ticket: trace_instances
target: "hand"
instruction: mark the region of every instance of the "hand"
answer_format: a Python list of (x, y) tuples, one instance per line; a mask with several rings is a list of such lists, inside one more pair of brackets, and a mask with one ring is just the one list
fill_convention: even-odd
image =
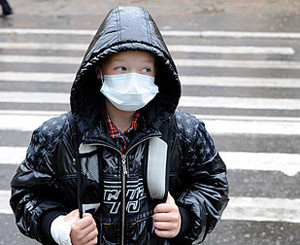
[(88, 213), (84, 213), (82, 219), (79, 218), (79, 214), (78, 210), (74, 210), (65, 217), (65, 221), (69, 221), (70, 220), (75, 219), (71, 227), (71, 231), (70, 236), (72, 245), (93, 245), (97, 244), (97, 238), (98, 232), (95, 221), (92, 216), (92, 215)]
[(181, 217), (178, 206), (175, 203), (175, 201), (173, 197), (168, 192), (168, 196), (166, 202), (166, 203), (159, 204), (155, 207), (153, 219), (154, 219), (155, 233), (160, 237), (168, 238), (172, 238), (177, 236), (180, 230), (181, 226)]

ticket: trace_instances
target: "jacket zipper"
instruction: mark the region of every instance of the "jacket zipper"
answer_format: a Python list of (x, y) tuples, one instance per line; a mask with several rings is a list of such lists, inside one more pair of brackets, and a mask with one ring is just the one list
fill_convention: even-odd
[(122, 219), (121, 230), (121, 245), (125, 245), (125, 227), (126, 205), (126, 184), (127, 170), (126, 159), (127, 155), (134, 147), (147, 140), (156, 137), (160, 137), (159, 135), (155, 135), (155, 136), (148, 137), (141, 140), (128, 149), (125, 154), (122, 154), (118, 149), (108, 145), (99, 143), (93, 143), (88, 145), (99, 145), (103, 146), (108, 147), (115, 150), (121, 155), (122, 167), (122, 214), (121, 221)]
[(122, 224), (121, 239), (121, 243), (122, 245), (125, 244), (125, 224), (126, 206), (126, 180), (127, 172), (126, 159), (126, 155), (122, 154), (121, 158), (122, 160)]

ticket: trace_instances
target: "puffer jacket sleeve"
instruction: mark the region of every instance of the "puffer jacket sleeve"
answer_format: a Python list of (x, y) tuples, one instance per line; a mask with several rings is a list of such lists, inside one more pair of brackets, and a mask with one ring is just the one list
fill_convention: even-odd
[(219, 155), (212, 139), (205, 128), (204, 123), (189, 115), (184, 114), (180, 116), (179, 127), (182, 126), (181, 132), (183, 144), (184, 160), (184, 168), (183, 181), (186, 185), (185, 190), (176, 201), (179, 206), (186, 209), (190, 213), (193, 220), (191, 229), (179, 239), (178, 244), (199, 244), (204, 241), (207, 234), (213, 230), (228, 202), (228, 185), (226, 177), (226, 167)]
[(64, 206), (60, 201), (62, 196), (60, 187), (55, 178), (55, 169), (53, 152), (55, 151), (56, 144), (66, 125), (64, 116), (59, 118), (53, 119), (45, 123), (33, 132), (31, 142), (28, 148), (25, 160), (20, 165), (16, 173), (11, 182), (12, 194), (10, 201), (11, 206), (15, 215), (17, 225), (20, 231), (27, 236), (31, 237), (44, 244), (52, 244), (52, 242), (48, 240), (46, 241), (41, 229), (41, 224), (43, 216), (50, 212), (55, 211), (59, 213), (65, 213), (66, 208)]

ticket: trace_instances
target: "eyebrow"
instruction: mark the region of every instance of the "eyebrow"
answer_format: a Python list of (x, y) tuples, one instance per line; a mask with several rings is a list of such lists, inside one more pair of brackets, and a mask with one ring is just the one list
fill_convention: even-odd
[[(148, 60), (144, 60), (140, 62), (140, 64), (147, 65), (152, 64), (150, 65), (155, 65), (155, 60), (154, 60), (146, 59)], [(115, 58), (117, 59), (110, 60), (110, 62), (111, 64), (121, 62), (126, 62), (125, 59), (119, 58)]]
[[(114, 58), (116, 59), (111, 59), (111, 62), (122, 62), (126, 60), (122, 58)], [(143, 63), (151, 63), (155, 60), (148, 59), (146, 59), (141, 62)]]
[(141, 62), (144, 63), (149, 63), (154, 64), (155, 62), (155, 60), (145, 60)]

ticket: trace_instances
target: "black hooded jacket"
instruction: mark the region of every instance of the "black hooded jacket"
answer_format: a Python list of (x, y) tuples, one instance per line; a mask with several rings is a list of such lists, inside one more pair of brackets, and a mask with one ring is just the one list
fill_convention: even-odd
[[(58, 215), (65, 215), (78, 207), (78, 200), (83, 209), (92, 213), (96, 221), (99, 233), (98, 244), (199, 244), (215, 226), (228, 201), (228, 189), (226, 177), (226, 167), (217, 152), (212, 139), (205, 129), (204, 124), (191, 115), (176, 110), (181, 92), (180, 84), (176, 68), (159, 31), (151, 17), (144, 9), (136, 7), (117, 7), (109, 13), (97, 32), (86, 53), (71, 90), (71, 108), (74, 121), (77, 129), (73, 128), (66, 114), (49, 120), (34, 131), (25, 159), (19, 167), (11, 183), (12, 189), (11, 206), (15, 214), (17, 225), (21, 232), (45, 244), (55, 244), (50, 234), (50, 224)], [(158, 69), (155, 79), (160, 91), (153, 100), (141, 110), (143, 120), (139, 123), (138, 128), (128, 147), (125, 155), (118, 150), (115, 142), (109, 135), (101, 107), (104, 96), (100, 93), (101, 83), (96, 77), (95, 68), (109, 55), (126, 50), (138, 50), (150, 52), (154, 55)], [(169, 191), (179, 207), (182, 217), (182, 228), (179, 235), (173, 239), (158, 238), (154, 231), (152, 215), (157, 202), (150, 198), (145, 184), (144, 171), (149, 139), (162, 135), (161, 129), (167, 127), (168, 132), (169, 156)]]

